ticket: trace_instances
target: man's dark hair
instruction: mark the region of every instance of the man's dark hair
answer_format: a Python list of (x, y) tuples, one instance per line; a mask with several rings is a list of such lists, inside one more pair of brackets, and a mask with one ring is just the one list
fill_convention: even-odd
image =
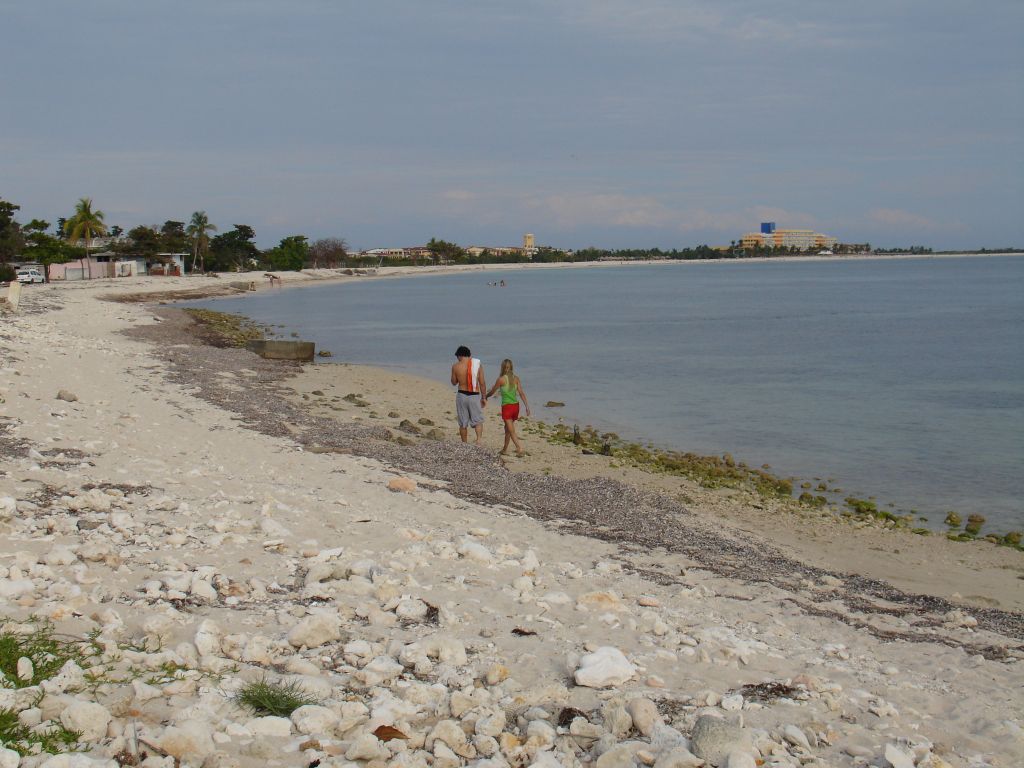
[(463, 345), (459, 346), (455, 353), (456, 357), (471, 357), (471, 352), (469, 348)]

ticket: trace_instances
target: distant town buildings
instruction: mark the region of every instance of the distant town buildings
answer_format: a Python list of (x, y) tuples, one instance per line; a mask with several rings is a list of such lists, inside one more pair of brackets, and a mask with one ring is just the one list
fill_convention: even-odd
[(760, 232), (743, 234), (739, 244), (744, 248), (791, 248), (802, 251), (821, 249), (834, 249), (838, 243), (837, 238), (807, 229), (777, 229), (775, 222), (762, 222)]
[[(472, 245), (464, 249), (467, 254), (472, 257), (478, 257), (485, 252), (495, 256), (525, 256), (531, 259), (538, 253), (539, 249), (535, 243), (535, 235), (527, 232), (523, 237), (523, 246), (494, 246)], [(433, 254), (428, 246), (413, 246), (393, 248), (377, 248), (364, 251), (357, 255), (368, 257), (373, 257), (385, 260), (421, 260), (428, 261), (433, 258)]]

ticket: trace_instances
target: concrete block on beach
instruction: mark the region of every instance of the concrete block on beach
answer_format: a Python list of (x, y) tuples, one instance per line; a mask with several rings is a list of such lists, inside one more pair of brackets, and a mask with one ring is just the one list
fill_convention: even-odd
[(312, 362), (315, 354), (315, 343), (302, 341), (268, 340), (254, 340), (246, 343), (246, 348), (266, 359), (286, 360), (304, 362)]

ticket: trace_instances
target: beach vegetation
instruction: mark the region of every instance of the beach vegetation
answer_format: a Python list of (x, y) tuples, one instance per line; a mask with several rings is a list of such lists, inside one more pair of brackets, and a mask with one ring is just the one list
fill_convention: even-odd
[[(5, 625), (0, 632), (0, 688), (22, 688), (36, 685), (54, 675), (69, 661), (73, 661), (83, 667), (87, 665), (88, 641), (64, 639), (57, 636), (51, 624), (44, 622), (23, 626), (24, 631)], [(23, 657), (31, 662), (32, 674), (24, 680), (18, 676), (18, 663)]]
[(307, 238), (302, 235), (293, 235), (282, 239), (277, 247), (264, 252), (264, 260), (271, 269), (295, 271), (301, 270), (310, 259), (310, 248)]
[(184, 221), (168, 220), (161, 226), (159, 233), (163, 252), (177, 253), (184, 252), (189, 248), (189, 237), (186, 231)]
[(216, 271), (247, 271), (259, 263), (260, 252), (254, 242), (255, 232), (253, 228), (244, 224), (235, 224), (232, 230), (216, 236), (210, 242), (210, 268)]
[(543, 422), (536, 422), (533, 430), (551, 443), (576, 445), (586, 452), (614, 457), (617, 466), (631, 466), (650, 471), (676, 475), (688, 478), (707, 488), (725, 488), (748, 489), (766, 498), (792, 498), (793, 484), (790, 479), (781, 478), (761, 469), (752, 469), (741, 463), (737, 463), (731, 456), (705, 456), (689, 452), (659, 450), (636, 442), (624, 441), (613, 433), (600, 433), (591, 426), (580, 428), (575, 425), (571, 428), (564, 424), (549, 425)]
[(24, 757), (41, 753), (58, 754), (73, 751), (77, 748), (81, 733), (67, 728), (58, 721), (49, 721), (48, 726), (29, 728), (20, 721), (18, 712), (12, 708), (0, 708), (0, 744)]
[(876, 516), (880, 513), (876, 504), (872, 501), (850, 496), (844, 499), (845, 502), (856, 514)]
[(309, 266), (315, 269), (320, 268), (336, 268), (346, 263), (348, 255), (348, 245), (344, 239), (332, 237), (318, 239), (309, 247)]
[(962, 523), (962, 517), (954, 511), (949, 511), (945, 517), (944, 522), (947, 525), (954, 528), (958, 528)]
[(84, 197), (79, 199), (72, 217), (64, 222), (63, 231), (67, 239), (73, 242), (84, 241), (85, 253), (81, 259), (83, 271), (85, 268), (84, 261), (87, 257), (93, 238), (107, 234), (104, 222), (105, 214), (98, 210), (93, 210), (91, 198)]
[(217, 232), (217, 227), (210, 222), (205, 211), (197, 211), (192, 214), (186, 233), (190, 239), (193, 257), (191, 269), (194, 273), (198, 260), (201, 272), (205, 272), (205, 260), (210, 244), (209, 232)]
[(968, 516), (967, 522), (964, 528), (965, 532), (970, 534), (973, 536), (977, 536), (980, 532), (982, 527), (986, 521), (986, 519), (983, 515), (977, 514), (972, 514)]
[(431, 238), (426, 247), (429, 252), (435, 264), (448, 263), (457, 263), (466, 259), (467, 255), (466, 251), (455, 243), (435, 238)]
[(297, 681), (286, 683), (275, 683), (265, 678), (249, 683), (239, 690), (233, 699), (239, 704), (251, 710), (256, 714), (283, 717), (288, 717), (301, 706), (316, 704), (318, 699), (305, 690)]
[(0, 199), (0, 263), (9, 261), (19, 254), (25, 243), (21, 227), (14, 218), (15, 212), (20, 210), (20, 206), (10, 202)]

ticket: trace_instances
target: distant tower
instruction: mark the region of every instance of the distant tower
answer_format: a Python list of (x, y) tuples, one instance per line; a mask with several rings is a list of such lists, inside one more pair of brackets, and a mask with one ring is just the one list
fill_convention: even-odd
[(533, 233), (528, 233), (523, 235), (523, 250), (531, 250), (535, 248), (535, 238)]

